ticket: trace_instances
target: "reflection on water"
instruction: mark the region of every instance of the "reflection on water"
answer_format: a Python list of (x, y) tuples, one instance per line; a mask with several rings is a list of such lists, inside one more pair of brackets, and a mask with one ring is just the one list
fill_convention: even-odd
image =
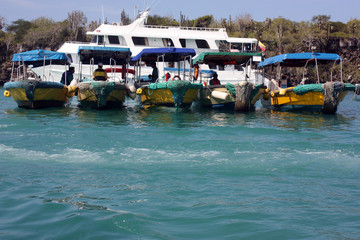
[(270, 111), (263, 108), (258, 101), (255, 111), (248, 113), (236, 113), (230, 110), (206, 109), (195, 107), (187, 109), (179, 109), (164, 107), (156, 107), (144, 108), (140, 103), (135, 100), (127, 101), (125, 107), (121, 109), (103, 110), (81, 109), (77, 107), (77, 101), (76, 97), (70, 100), (70, 102), (65, 108), (51, 108), (31, 110), (18, 108), (15, 102), (10, 98), (1, 97), (0, 101), (3, 117), (11, 119), (18, 118), (22, 118), (46, 124), (50, 120), (54, 120), (58, 123), (64, 122), (68, 125), (93, 126), (107, 126), (107, 127), (124, 125), (139, 128), (151, 126), (158, 127), (173, 127), (177, 128), (242, 126), (252, 128), (280, 128), (292, 131), (318, 129), (332, 130), (337, 129), (348, 131), (358, 130), (360, 126), (360, 101), (354, 101), (349, 93), (340, 104), (337, 113), (333, 115), (328, 115), (319, 113), (297, 112), (284, 112)]

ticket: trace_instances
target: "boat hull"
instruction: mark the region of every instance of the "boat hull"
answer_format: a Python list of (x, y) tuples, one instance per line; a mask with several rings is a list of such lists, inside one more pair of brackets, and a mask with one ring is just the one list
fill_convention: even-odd
[[(254, 105), (259, 100), (264, 89), (258, 84), (255, 88), (252, 83), (242, 82), (238, 84), (241, 94), (237, 94), (236, 90), (237, 86), (229, 83), (225, 85), (207, 86), (200, 90), (197, 100), (201, 107), (208, 108), (217, 108), (230, 109), (240, 111), (248, 111), (255, 108)], [(239, 96), (237, 100), (237, 95)], [(238, 104), (235, 103), (238, 101)]]
[[(321, 86), (315, 86), (321, 84), (313, 84), (313, 89), (318, 88), (318, 90), (311, 91), (300, 94), (296, 92), (294, 87), (286, 88), (279, 90), (275, 91), (271, 91), (267, 96), (263, 95), (261, 99), (262, 104), (265, 108), (273, 110), (286, 111), (311, 111), (329, 113), (335, 113), (337, 109), (338, 104), (343, 100), (346, 95), (352, 88), (351, 84), (344, 87), (341, 91), (337, 93), (336, 100), (334, 104), (330, 110), (326, 110), (326, 96), (324, 91)], [(335, 95), (334, 92), (330, 94)]]
[(68, 99), (68, 87), (60, 83), (52, 82), (45, 82), (34, 80), (30, 80), (28, 81), (9, 82), (4, 85), (5, 90), (9, 91), (10, 95), (20, 108), (36, 109), (40, 108), (57, 107), (63, 107), (67, 103)]
[(124, 104), (128, 90), (127, 86), (123, 83), (111, 82), (105, 82), (93, 81), (91, 82), (87, 82), (79, 83), (77, 87), (78, 87), (78, 91), (77, 96), (78, 94), (79, 107), (88, 108), (99, 109), (118, 108), (122, 108)]
[[(201, 107), (208, 108), (233, 108), (235, 103), (235, 98), (232, 96), (224, 85), (220, 85), (218, 86), (211, 86), (205, 87), (199, 91), (199, 92), (197, 100)], [(214, 92), (216, 93), (218, 94), (214, 94)]]
[(199, 91), (202, 87), (202, 85), (179, 80), (180, 81), (173, 81), (169, 82), (159, 83), (150, 84), (139, 89), (138, 89), (137, 93), (140, 97), (141, 103), (145, 105), (156, 106), (181, 107), (190, 107), (194, 101), (197, 97)]

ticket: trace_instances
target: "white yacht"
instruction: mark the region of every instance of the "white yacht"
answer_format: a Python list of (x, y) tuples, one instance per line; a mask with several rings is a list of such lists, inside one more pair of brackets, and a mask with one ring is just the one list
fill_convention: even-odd
[[(258, 43), (257, 39), (249, 38), (234, 38), (228, 36), (225, 28), (182, 27), (178, 26), (156, 26), (146, 25), (147, 19), (149, 15), (149, 9), (139, 15), (135, 21), (128, 25), (121, 25), (120, 23), (106, 24), (102, 24), (95, 30), (87, 33), (87, 35), (93, 36), (91, 43), (69, 42), (65, 42), (57, 51), (66, 53), (72, 64), (75, 68), (75, 77), (78, 72), (78, 67), (80, 60), (78, 54), (78, 50), (80, 46), (94, 46), (121, 47), (130, 48), (133, 56), (137, 55), (144, 48), (166, 47), (187, 48), (193, 48), (197, 54), (204, 52), (233, 51), (240, 52), (256, 52), (258, 47)], [(212, 72), (209, 70), (217, 71), (219, 78), (222, 82), (233, 81), (244, 80), (246, 75), (251, 75), (251, 71), (249, 67), (224, 65), (225, 66), (209, 65), (202, 65), (201, 70)], [(158, 66), (160, 77), (170, 70), (167, 66)], [(82, 68), (82, 75), (87, 74), (91, 75), (94, 67), (89, 65), (87, 69)], [(64, 69), (51, 69), (53, 75), (61, 74)], [(261, 57), (257, 59), (252, 59), (252, 61), (261, 61)], [(60, 79), (58, 76), (53, 79)], [(243, 74), (238, 73), (242, 70)], [(148, 73), (145, 70), (144, 75)], [(148, 69), (150, 74), (151, 68)]]

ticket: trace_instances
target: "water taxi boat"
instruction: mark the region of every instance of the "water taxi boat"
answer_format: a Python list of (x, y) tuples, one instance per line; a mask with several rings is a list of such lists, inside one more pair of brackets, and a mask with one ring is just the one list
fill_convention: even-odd
[[(237, 79), (238, 83), (229, 83), (217, 85), (211, 85), (208, 77), (204, 79), (203, 78), (200, 70), (200, 82), (204, 82), (204, 86), (200, 91), (197, 100), (201, 107), (214, 108), (224, 108), (233, 109), (236, 111), (249, 111), (253, 109), (255, 104), (259, 99), (265, 88), (258, 84), (251, 72), (247, 72), (247, 69), (251, 69), (252, 61), (253, 57), (261, 57), (261, 53), (228, 52), (204, 52), (193, 59), (193, 65), (197, 65), (201, 66), (201, 64), (216, 65), (224, 66), (225, 65), (234, 65), (242, 69), (243, 75), (242, 73), (243, 79)], [(223, 82), (221, 78), (219, 82)]]
[[(190, 62), (195, 53), (194, 49), (182, 48), (155, 48), (151, 49), (144, 49), (137, 55), (131, 59), (135, 62), (139, 69), (136, 77), (137, 83), (140, 87), (138, 88), (136, 93), (140, 96), (142, 104), (149, 106), (164, 106), (180, 108), (181, 107), (189, 107), (196, 98), (199, 91), (202, 87), (202, 83), (192, 83), (192, 74), (187, 75), (185, 71), (186, 67), (186, 61)], [(158, 76), (164, 76), (163, 78), (159, 78), (153, 83), (142, 82), (141, 75), (141, 69), (140, 62), (145, 62), (149, 64), (154, 63), (158, 63), (158, 65), (164, 68), (159, 70)], [(170, 78), (165, 77), (167, 73), (164, 69), (165, 62), (170, 62), (178, 65), (178, 74)]]
[[(77, 89), (77, 95), (79, 103), (79, 107), (96, 109), (119, 108), (123, 107), (126, 97), (127, 96), (131, 97), (131, 96), (135, 97), (135, 87), (128, 80), (127, 75), (129, 71), (128, 68), (128, 64), (131, 54), (130, 48), (103, 47), (97, 46), (92, 47), (80, 46), (78, 50), (78, 54), (80, 58), (80, 81), (76, 83)], [(92, 77), (96, 65), (103, 64), (105, 63), (110, 67), (103, 70), (109, 73), (107, 79), (97, 80)], [(85, 71), (83, 76), (82, 64), (85, 64), (91, 67), (86, 69), (89, 73)], [(120, 75), (116, 74), (120, 72)]]
[[(267, 82), (268, 90), (263, 95), (261, 101), (264, 107), (275, 110), (294, 110), (322, 112), (328, 114), (334, 114), (337, 110), (337, 106), (344, 98), (348, 91), (354, 91), (355, 86), (351, 84), (343, 82), (342, 75), (342, 60), (339, 55), (330, 53), (320, 53), (308, 52), (306, 53), (296, 53), (284, 54), (265, 59), (264, 61), (260, 62), (258, 66), (263, 68), (269, 66), (273, 66), (277, 67), (277, 78)], [(298, 86), (295, 79), (286, 79), (285, 75), (281, 76), (281, 68), (292, 67), (303, 68), (303, 79)], [(319, 70), (322, 65), (328, 65), (332, 64), (330, 71), (321, 76), (328, 75), (320, 82), (320, 72)], [(340, 68), (338, 73), (339, 79), (333, 82), (333, 74), (336, 64), (340, 64)], [(311, 66), (315, 76), (311, 77), (307, 76), (312, 70), (307, 71)]]
[(4, 84), (5, 91), (4, 94), (7, 98), (11, 96), (18, 105), (18, 107), (32, 109), (52, 107), (62, 107), (68, 102), (68, 97), (72, 97), (75, 93), (73, 90), (69, 91), (68, 87), (60, 82), (60, 79), (55, 80), (51, 74), (47, 75), (43, 73), (41, 75), (37, 75), (29, 71), (29, 65), (40, 68), (45, 68), (45, 66), (59, 65), (63, 65), (63, 73), (66, 69), (66, 64), (68, 64), (68, 57), (63, 53), (39, 49), (30, 51), (14, 54), (12, 60), (13, 63), (12, 68), (11, 81)]

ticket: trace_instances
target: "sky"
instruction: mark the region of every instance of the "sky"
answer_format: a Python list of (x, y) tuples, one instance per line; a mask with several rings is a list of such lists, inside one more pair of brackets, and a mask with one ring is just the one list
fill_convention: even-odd
[(44, 17), (59, 21), (66, 20), (69, 12), (76, 11), (82, 11), (88, 19), (88, 23), (93, 20), (102, 20), (104, 16), (110, 23), (115, 22), (120, 22), (120, 15), (123, 9), (132, 20), (136, 13), (149, 7), (151, 10), (150, 15), (170, 16), (176, 20), (180, 20), (180, 11), (187, 19), (194, 19), (206, 15), (213, 15), (216, 20), (223, 18), (229, 19), (230, 14), (232, 19), (248, 14), (256, 21), (264, 21), (268, 16), (272, 19), (282, 17), (296, 22), (307, 21), (311, 21), (313, 16), (322, 15), (330, 15), (330, 21), (340, 21), (345, 23), (354, 18), (360, 19), (360, 0), (269, 0), (250, 0), (246, 1), (242, 0), (179, 0), (175, 1), (171, 0), (0, 0), (0, 16), (4, 18), (6, 23), (10, 24), (14, 21), (21, 19), (30, 21), (40, 17)]

